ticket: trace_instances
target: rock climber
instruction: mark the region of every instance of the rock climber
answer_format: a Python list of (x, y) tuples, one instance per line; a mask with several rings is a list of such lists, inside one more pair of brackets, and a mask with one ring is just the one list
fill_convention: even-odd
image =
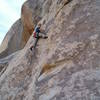
[[(44, 31), (45, 30), (41, 29), (41, 23), (37, 24), (37, 26), (35, 28), (34, 32), (33, 33), (33, 37), (35, 38), (35, 42), (33, 46), (30, 47), (31, 52), (33, 48), (35, 48), (39, 39), (40, 38), (44, 38), (44, 39), (48, 38), (48, 37)], [(40, 33), (44, 35), (42, 35), (38, 34)]]

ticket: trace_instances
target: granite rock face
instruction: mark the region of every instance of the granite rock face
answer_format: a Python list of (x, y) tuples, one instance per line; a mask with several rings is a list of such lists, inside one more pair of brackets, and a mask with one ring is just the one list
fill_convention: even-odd
[[(43, 28), (45, 28), (48, 35), (48, 39), (40, 39), (36, 48), (31, 52), (29, 48), (36, 40), (31, 36), (25, 46), (22, 50), (18, 50), (17, 52), (12, 54), (7, 57), (0, 60), (0, 100), (100, 100), (100, 76), (99, 78), (100, 72), (100, 27), (99, 29), (100, 21), (100, 0), (29, 0), (24, 4), (27, 5), (30, 12), (27, 11), (23, 14), (30, 13), (29, 16), (32, 16), (34, 26), (37, 22), (43, 23)], [(32, 23), (30, 22), (31, 18), (28, 19), (30, 23), (26, 24), (24, 23), (25, 17), (21, 18), (24, 28), (30, 33)], [(25, 9), (27, 10), (27, 6)]]
[(20, 48), (22, 38), (22, 34), (23, 28), (22, 23), (20, 18), (18, 21), (16, 21), (7, 33), (0, 47), (0, 58), (7, 57), (5, 56), (9, 55), (14, 52), (22, 48)]

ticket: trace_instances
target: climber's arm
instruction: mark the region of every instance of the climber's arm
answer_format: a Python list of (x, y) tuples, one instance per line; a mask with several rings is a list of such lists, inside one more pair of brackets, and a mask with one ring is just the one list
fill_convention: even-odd
[(45, 30), (41, 28), (40, 31), (40, 33), (46, 35)]
[(47, 33), (46, 35), (45, 29), (44, 31), (41, 27), (40, 29), (40, 33), (44, 35), (41, 36), (44, 38), (48, 38)]

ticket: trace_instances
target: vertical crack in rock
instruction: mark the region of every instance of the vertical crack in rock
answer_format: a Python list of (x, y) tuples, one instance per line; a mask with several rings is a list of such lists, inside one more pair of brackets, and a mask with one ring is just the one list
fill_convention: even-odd
[(55, 16), (56, 18), (59, 13), (66, 5), (72, 1), (73, 0), (66, 0), (62, 6), (60, 7)]
[(5, 71), (7, 69), (8, 63), (1, 64), (0, 62), (0, 78), (1, 76)]

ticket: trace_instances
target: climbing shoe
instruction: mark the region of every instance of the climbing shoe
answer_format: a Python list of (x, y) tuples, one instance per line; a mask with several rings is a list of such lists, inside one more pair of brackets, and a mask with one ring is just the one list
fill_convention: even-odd
[(31, 52), (33, 48), (33, 47), (34, 46), (30, 47)]

